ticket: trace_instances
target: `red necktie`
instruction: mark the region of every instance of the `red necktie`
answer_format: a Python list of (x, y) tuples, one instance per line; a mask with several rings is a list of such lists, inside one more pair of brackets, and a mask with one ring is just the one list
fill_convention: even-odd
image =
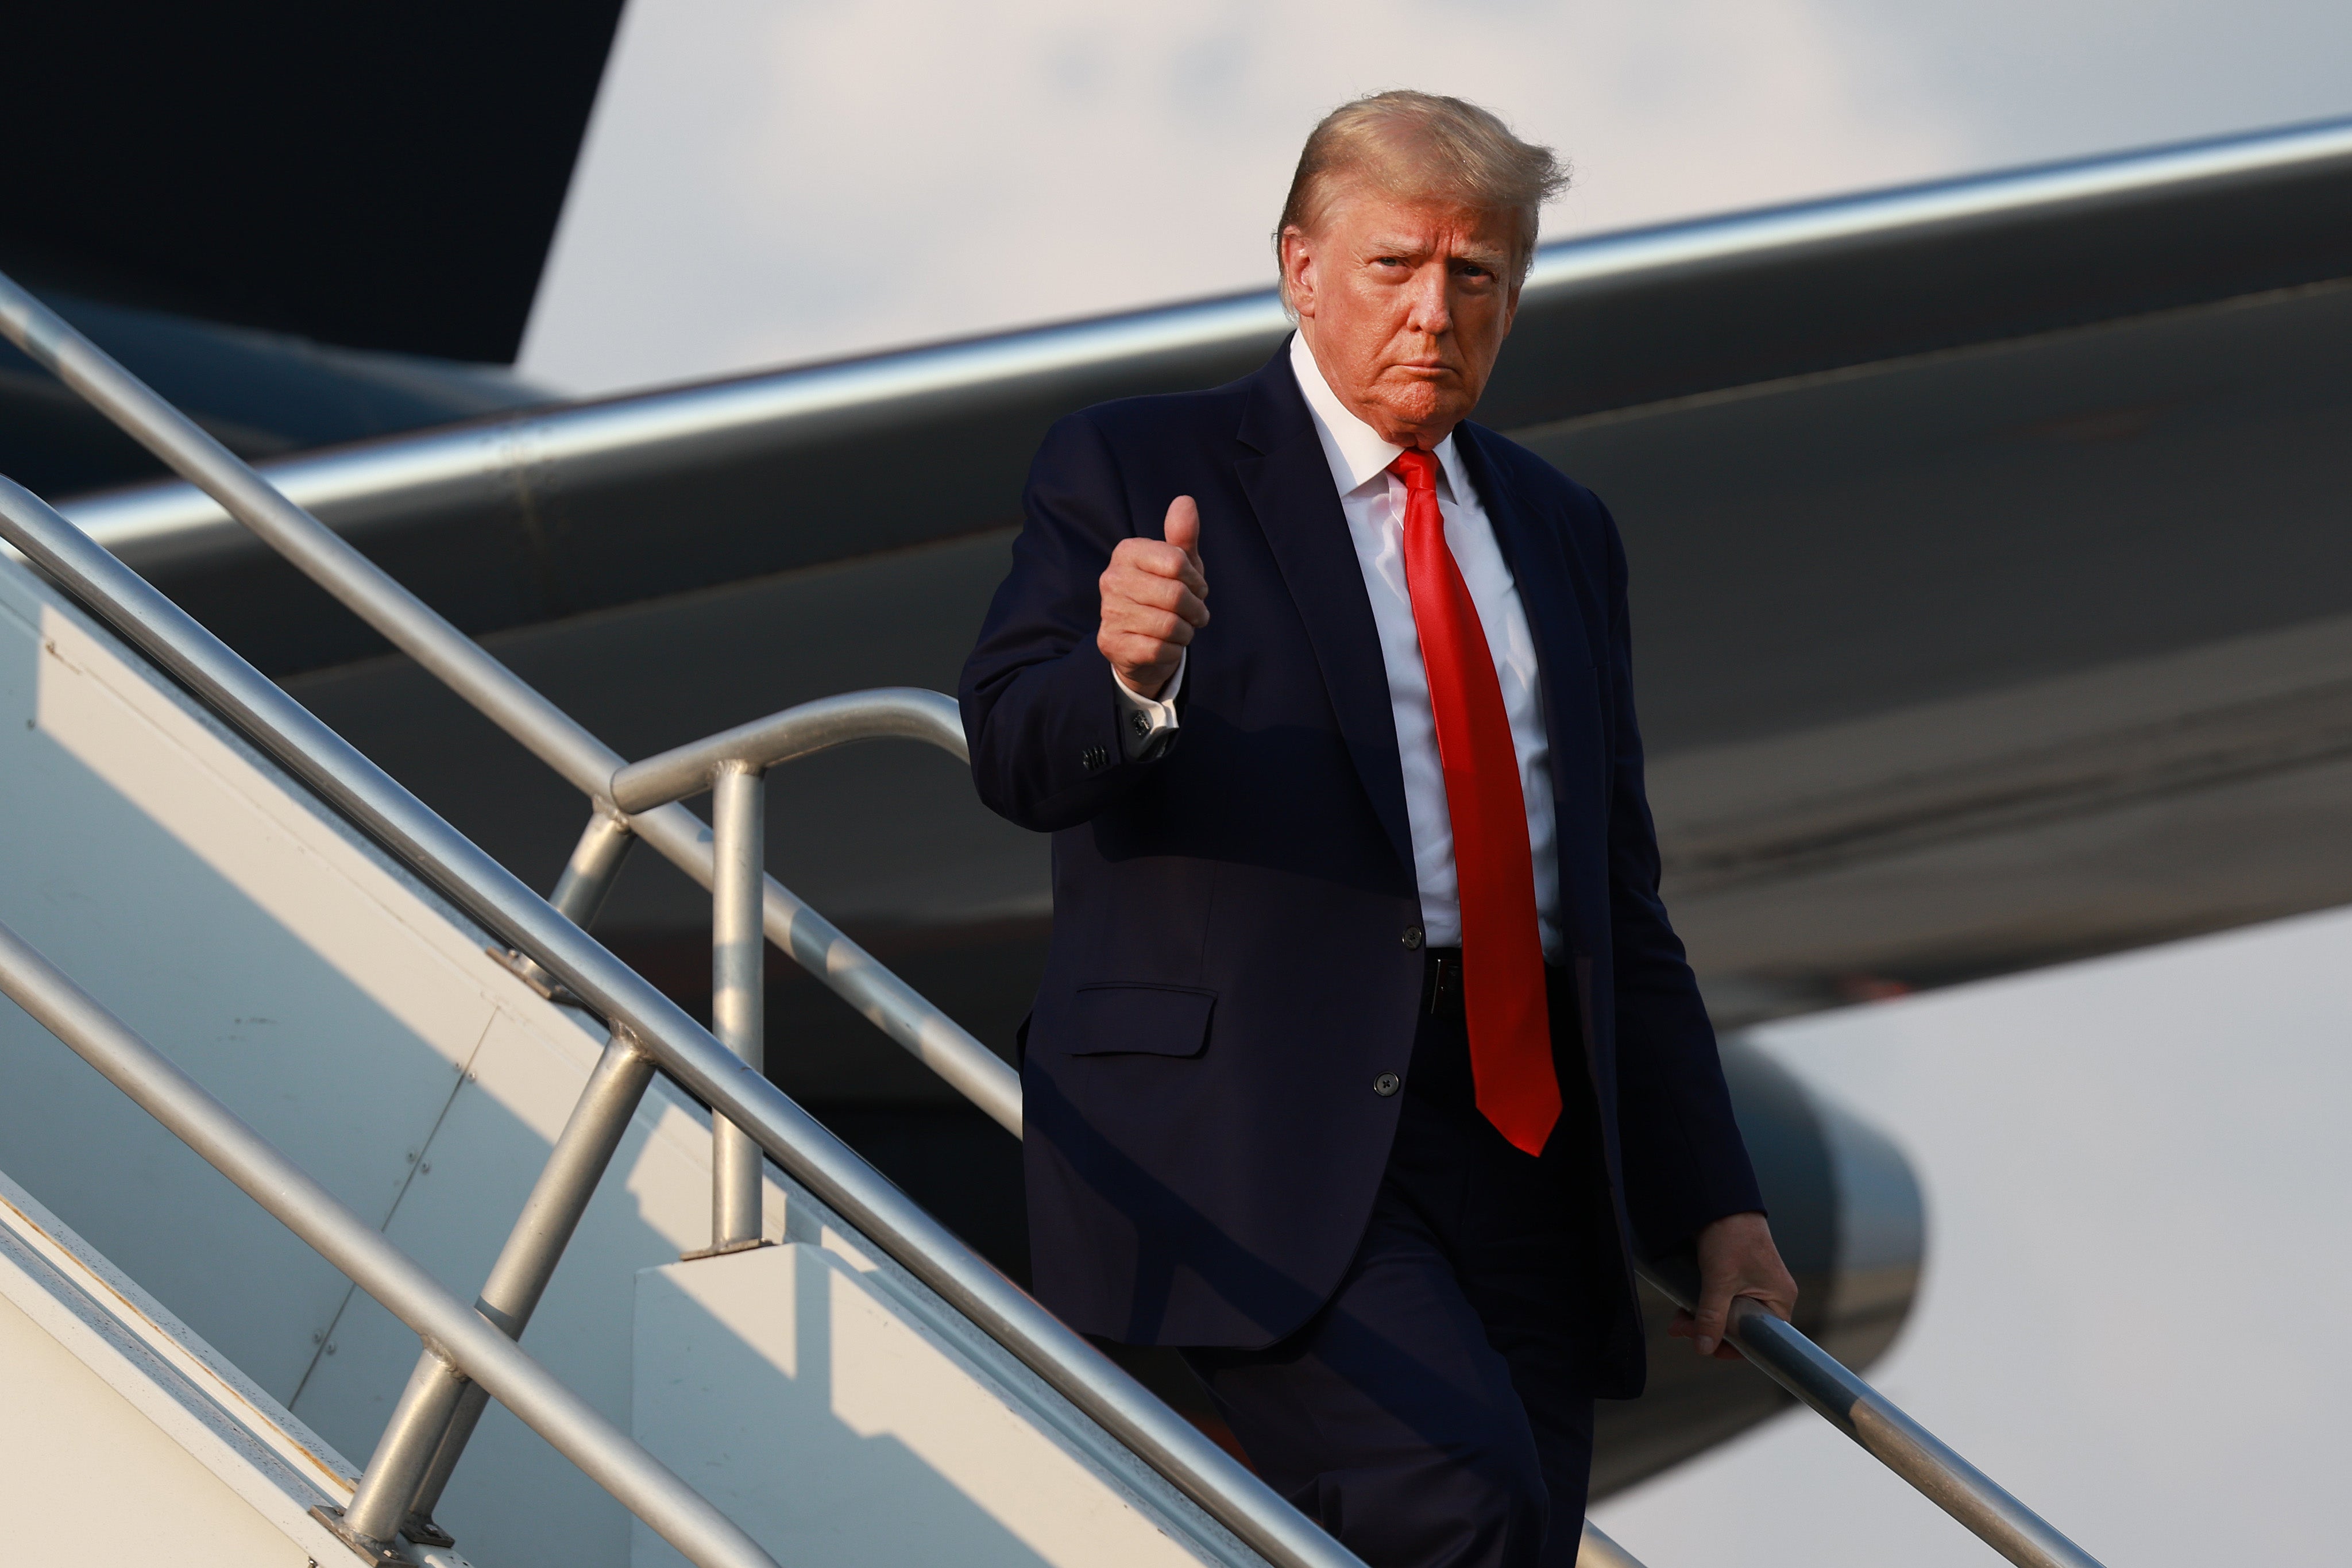
[(1530, 1154), (1539, 1154), (1562, 1107), (1550, 1049), (1545, 970), (1538, 932), (1528, 823), (1512, 734), (1493, 658), (1474, 602), (1448, 545), (1435, 489), (1436, 458), (1427, 451), (1406, 450), (1390, 468), (1405, 484), (1404, 563), (1410, 599), (1424, 661), (1454, 843), (1462, 928), (1468, 1044), (1478, 1110), (1513, 1145)]

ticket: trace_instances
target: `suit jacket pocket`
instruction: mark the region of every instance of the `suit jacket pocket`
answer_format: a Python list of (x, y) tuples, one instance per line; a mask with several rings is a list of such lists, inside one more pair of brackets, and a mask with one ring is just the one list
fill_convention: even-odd
[(1180, 1058), (1196, 1057), (1204, 1049), (1216, 993), (1203, 989), (1150, 984), (1108, 984), (1081, 986), (1076, 994), (1072, 1012), (1072, 1037), (1067, 1049), (1071, 1056), (1136, 1054)]

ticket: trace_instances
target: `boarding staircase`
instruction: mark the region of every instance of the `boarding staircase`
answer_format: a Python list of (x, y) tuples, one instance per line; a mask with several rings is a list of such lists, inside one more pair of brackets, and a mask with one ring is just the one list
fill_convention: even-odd
[[(553, 894), (535, 894), (37, 496), (0, 484), (0, 784), (13, 803), (12, 880), (0, 893), (0, 1484), (15, 1548), (49, 1561), (527, 1564), (1183, 1563), (1343, 1568), (1358, 1560), (966, 1247), (764, 1078), (759, 1064), (763, 948), (772, 942), (1017, 1137), (1018, 1076), (763, 871), (762, 773), (845, 741), (898, 735), (963, 753), (952, 702), (904, 689), (827, 699), (635, 763), (616, 755), (20, 289), (0, 278), (0, 331), (583, 793), (589, 821)], [(1743, 1306), (1730, 1332), (1748, 1358), (2016, 1564), (2094, 1568), (2090, 1558), (1785, 1322)], [(712, 891), (716, 997), (708, 1031), (584, 932), (625, 856), (643, 842)], [(1633, 1562), (1588, 1528), (1585, 1563)], [(1686, 1300), (1688, 1270), (1666, 1261), (1652, 1282)], [(373, 1445), (361, 1468), (328, 1440)], [(709, 793), (709, 826), (678, 803)]]

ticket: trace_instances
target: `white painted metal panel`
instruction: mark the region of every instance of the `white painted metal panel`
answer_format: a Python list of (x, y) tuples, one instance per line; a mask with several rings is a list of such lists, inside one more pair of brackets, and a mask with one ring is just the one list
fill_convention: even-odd
[[(386, 1234), (461, 1291), (478, 1289), (591, 1069), (601, 1043), (551, 1014), (536, 1022), (501, 1013), (436, 1134)], [(526, 1347), (625, 1426), (629, 1412), (630, 1301), (634, 1274), (707, 1242), (709, 1203), (708, 1118), (659, 1081), (638, 1113), (527, 1335)], [(473, 1557), (504, 1565), (529, 1563), (617, 1563), (626, 1555), (627, 1514), (520, 1423), (494, 1406), (488, 1414), (438, 1514)], [(321, 1362), (298, 1405), (304, 1416), (330, 1431), (379, 1431), (417, 1355), (416, 1337), (372, 1300), (355, 1296), (331, 1335), (338, 1353)], [(767, 1233), (780, 1237), (792, 1195), (771, 1180)], [(519, 1495), (541, 1500), (526, 1511), (512, 1506)]]
[[(476, 1291), (604, 1043), (592, 1023), (535, 994), (483, 952), (483, 934), (404, 874), (12, 561), (0, 558), (0, 791), (16, 830), (0, 837), (0, 916), (462, 1296)], [(0, 1163), (324, 1438), (353, 1456), (367, 1454), (419, 1348), (415, 1339), (13, 1008), (0, 1008)], [(630, 1417), (634, 1277), (708, 1239), (709, 1119), (682, 1094), (656, 1083), (525, 1339), (527, 1347), (625, 1427)], [(1221, 1562), (1249, 1561), (1240, 1545), (895, 1265), (870, 1254), (823, 1206), (770, 1168), (767, 1234), (824, 1248), (928, 1341), (956, 1347), (940, 1397), (969, 1398), (974, 1367), (1054, 1461), (1034, 1483), (1051, 1495), (1093, 1497), (1076, 1516), (1114, 1519), (1119, 1542), (1146, 1516)], [(622, 1568), (631, 1540), (625, 1514), (518, 1422), (492, 1407), (439, 1511), (469, 1557), (505, 1568)], [(949, 1447), (924, 1461), (995, 1476), (987, 1507), (1021, 1512), (1031, 1479)]]
[[(674, 1468), (689, 1477), (774, 1555), (856, 1568), (949, 1561), (972, 1568), (1076, 1568), (1080, 1564), (1194, 1564), (1202, 1561), (1118, 1491), (1103, 1487), (1082, 1458), (1029, 1420), (1022, 1408), (950, 1344), (912, 1321), (887, 1292), (817, 1247), (793, 1244), (646, 1270), (636, 1278), (634, 1434)], [(642, 1526), (634, 1528), (633, 1568), (682, 1568), (684, 1558)]]
[(160, 1560), (195, 1568), (296, 1567), (343, 1552), (339, 1542), (307, 1515), (313, 1504), (346, 1500), (352, 1485), (348, 1464), (3, 1174), (0, 1178), (0, 1497), (8, 1561), (145, 1568)]
[[(104, 636), (57, 604), (14, 563), (0, 572), (0, 777), (12, 829), (0, 838), (0, 916), (365, 1216), (388, 1217), (502, 994), (536, 1000), (486, 957), (470, 933)], [(347, 1289), (340, 1276), (196, 1161), (38, 1028), (10, 1008), (0, 1018), (0, 1054), (12, 1090), (0, 1100), (0, 1163), (278, 1398), (294, 1399)]]

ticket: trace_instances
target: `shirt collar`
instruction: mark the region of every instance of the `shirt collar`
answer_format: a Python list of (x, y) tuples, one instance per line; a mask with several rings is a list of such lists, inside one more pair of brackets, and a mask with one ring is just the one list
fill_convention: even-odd
[[(1328, 385), (1300, 331), (1294, 331), (1289, 344), (1291, 366), (1311, 415), (1337, 489), (1343, 497), (1380, 479), (1404, 448), (1389, 443), (1345, 405)], [(1433, 449), (1440, 468), (1440, 483), (1446, 499), (1461, 502), (1474, 494), (1457, 448), (1455, 433), (1451, 433)]]

